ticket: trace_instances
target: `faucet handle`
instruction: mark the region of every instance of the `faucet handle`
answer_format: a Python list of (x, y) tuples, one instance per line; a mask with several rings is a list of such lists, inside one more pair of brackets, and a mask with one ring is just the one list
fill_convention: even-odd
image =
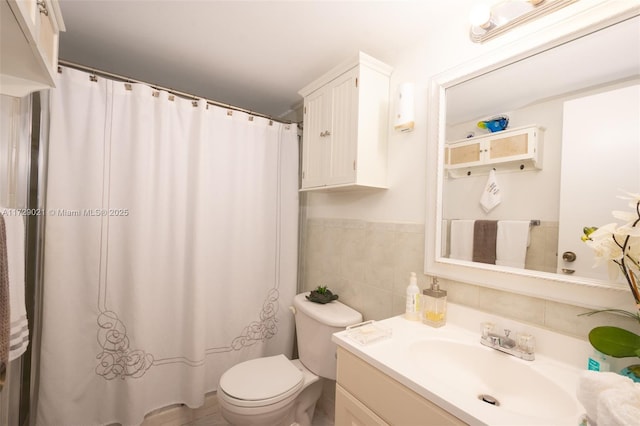
[(531, 354), (535, 353), (535, 338), (531, 335), (526, 333), (518, 334), (518, 345), (517, 343), (518, 348), (526, 353)]
[(493, 323), (489, 322), (483, 322), (481, 323), (482, 327), (482, 337), (486, 338), (488, 337), (491, 332), (492, 334), (495, 325)]
[(510, 332), (511, 334), (511, 330), (508, 329), (504, 329), (505, 337), (509, 338)]

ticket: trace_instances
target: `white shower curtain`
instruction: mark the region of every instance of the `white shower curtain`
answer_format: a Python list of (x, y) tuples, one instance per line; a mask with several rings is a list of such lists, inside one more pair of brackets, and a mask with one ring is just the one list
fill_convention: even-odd
[(114, 423), (139, 424), (147, 412), (176, 403), (197, 407), (203, 403), (205, 393), (216, 389), (221, 372), (242, 360), (278, 353), (290, 355), (293, 341), (293, 319), (288, 309), (296, 289), (298, 151), (296, 126), (283, 124), (173, 96), (140, 84), (127, 84), (99, 78), (94, 82), (87, 73), (65, 67), (52, 94), (47, 200), (44, 306), (40, 382), (37, 425), (87, 426)]

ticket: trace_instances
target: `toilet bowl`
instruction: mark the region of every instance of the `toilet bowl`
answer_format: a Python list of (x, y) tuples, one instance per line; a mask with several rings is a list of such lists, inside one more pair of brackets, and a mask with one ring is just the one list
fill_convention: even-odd
[(303, 426), (310, 425), (316, 403), (322, 391), (322, 384), (319, 377), (305, 368), (299, 360), (289, 360), (283, 354), (251, 360), (238, 364), (225, 372), (220, 380), (218, 391), (218, 399), (223, 417), (233, 425), (287, 426), (297, 423)]
[(336, 362), (335, 355), (336, 346), (331, 340), (331, 335), (351, 325), (362, 321), (362, 314), (337, 301), (322, 305), (308, 301), (305, 297), (308, 293), (303, 293), (295, 296), (292, 310), (295, 315), (298, 347), (301, 359), (289, 360), (285, 355), (279, 355), (254, 359), (237, 364), (225, 372), (220, 378), (217, 395), (223, 417), (233, 425), (244, 426), (288, 426), (293, 425), (310, 426), (317, 402), (322, 392), (322, 378), (335, 379)]

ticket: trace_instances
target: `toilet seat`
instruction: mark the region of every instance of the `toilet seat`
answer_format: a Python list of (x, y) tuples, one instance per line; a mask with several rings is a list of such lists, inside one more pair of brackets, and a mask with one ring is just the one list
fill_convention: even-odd
[(225, 372), (220, 378), (219, 387), (230, 404), (242, 407), (259, 407), (274, 404), (295, 396), (304, 384), (304, 375), (290, 360), (283, 355), (253, 359), (236, 365)]

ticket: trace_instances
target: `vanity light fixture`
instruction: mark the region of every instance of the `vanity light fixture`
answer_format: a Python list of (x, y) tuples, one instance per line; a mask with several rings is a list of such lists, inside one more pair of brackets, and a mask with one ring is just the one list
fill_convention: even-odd
[(485, 3), (479, 3), (474, 6), (470, 12), (469, 18), (470, 24), (470, 37), (472, 41), (481, 43), (499, 35), (517, 26), (546, 15), (577, 1), (578, 0), (502, 0), (491, 6)]

